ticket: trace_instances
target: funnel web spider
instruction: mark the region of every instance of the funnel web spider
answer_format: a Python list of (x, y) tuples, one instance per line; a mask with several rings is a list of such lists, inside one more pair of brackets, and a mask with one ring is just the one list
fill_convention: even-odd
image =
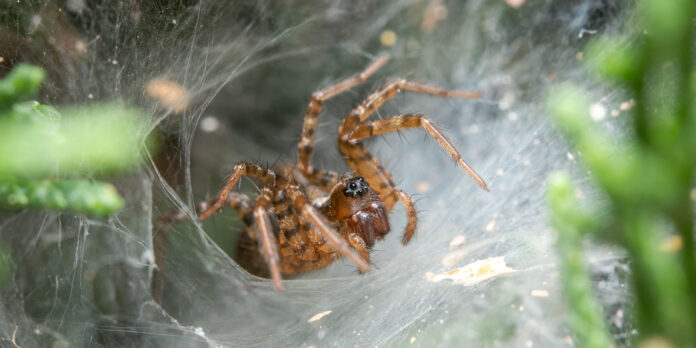
[[(410, 128), (422, 128), (436, 140), (442, 147), (484, 190), (488, 190), (486, 183), (464, 160), (452, 143), (425, 116), (418, 114), (405, 114), (374, 121), (367, 121), (373, 112), (401, 90), (435, 95), (443, 97), (480, 98), (480, 93), (447, 90), (402, 79), (392, 80), (384, 85), (351, 111), (338, 129), (338, 144), (340, 152), (354, 174), (347, 178), (334, 172), (317, 169), (310, 163), (318, 117), (325, 101), (361, 83), (386, 63), (388, 55), (381, 55), (363, 71), (334, 85), (313, 93), (305, 116), (301, 139), (298, 145), (298, 163), (281, 165), (272, 170), (247, 162), (237, 163), (217, 196), (197, 206), (198, 220), (203, 221), (227, 205), (235, 208), (246, 225), (246, 233), (240, 233), (240, 252), (242, 266), (254, 274), (270, 277), (279, 292), (283, 288), (281, 274), (291, 274), (324, 268), (340, 257), (347, 257), (358, 266), (361, 273), (369, 271), (371, 249), (375, 241), (383, 239), (390, 229), (388, 215), (397, 202), (403, 204), (407, 213), (407, 224), (401, 240), (406, 245), (413, 237), (417, 224), (417, 215), (411, 196), (396, 187), (390, 175), (362, 142), (364, 138)], [(182, 211), (160, 217), (155, 241), (159, 272), (163, 272), (161, 262), (166, 229), (188, 216)], [(243, 175), (255, 179), (261, 191), (254, 203), (247, 195), (231, 192)], [(161, 277), (155, 277), (154, 292), (160, 293)], [(243, 264), (254, 257), (261, 262)]]

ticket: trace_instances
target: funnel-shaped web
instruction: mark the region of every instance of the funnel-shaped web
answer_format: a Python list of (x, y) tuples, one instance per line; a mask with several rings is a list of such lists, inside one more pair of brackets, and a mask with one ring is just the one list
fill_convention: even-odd
[[(588, 186), (577, 158), (549, 123), (545, 106), (547, 92), (556, 81), (594, 84), (582, 67), (582, 46), (594, 35), (616, 32), (628, 15), (619, 0), (545, 1), (322, 1), (300, 2), (272, 1), (131, 1), (99, 4), (87, 1), (33, 2), (3, 14), (2, 30), (22, 39), (4, 43), (4, 61), (26, 60), (47, 68), (49, 77), (38, 99), (53, 104), (114, 100), (143, 107), (153, 116), (149, 125), (160, 133), (161, 147), (138, 172), (111, 179), (128, 202), (125, 208), (107, 221), (54, 212), (1, 212), (0, 231), (11, 267), (2, 288), (0, 335), (6, 344), (16, 343), (22, 347), (51, 346), (263, 346), (553, 346), (573, 345), (555, 265), (554, 233), (549, 225), (544, 195), (548, 173), (561, 168), (573, 172), (582, 188)], [(270, 166), (279, 161), (295, 161), (304, 113), (312, 93), (356, 73), (383, 51), (393, 58), (363, 85), (326, 103), (319, 119), (312, 165), (346, 174), (347, 169), (336, 148), (337, 126), (350, 109), (391, 78), (398, 77), (448, 88), (481, 92), (481, 100), (447, 99), (403, 91), (375, 114), (374, 119), (409, 113), (425, 114), (453, 141), (467, 162), (487, 181), (491, 192), (484, 192), (421, 128), (369, 139), (368, 147), (392, 174), (399, 188), (414, 196), (420, 219), (415, 236), (406, 247), (399, 242), (407, 218), (398, 204), (391, 214), (392, 233), (373, 248), (371, 273), (359, 275), (354, 264), (342, 259), (326, 269), (284, 280), (284, 292), (276, 292), (271, 281), (251, 276), (230, 257), (242, 222), (230, 207), (200, 225), (192, 209), (197, 202), (216, 194), (236, 162), (244, 160)], [(589, 247), (599, 270), (598, 292), (619, 343), (631, 333), (618, 315), (626, 293), (611, 251)], [(150, 289), (154, 266), (152, 234), (157, 216), (183, 208), (190, 218), (168, 230), (161, 305), (152, 300)], [(619, 96), (598, 85), (596, 98), (608, 116), (603, 120), (620, 131)], [(458, 282), (441, 273), (468, 265), (475, 278)], [(243, 179), (239, 191), (256, 196), (256, 187)], [(161, 89), (180, 93), (173, 104)]]

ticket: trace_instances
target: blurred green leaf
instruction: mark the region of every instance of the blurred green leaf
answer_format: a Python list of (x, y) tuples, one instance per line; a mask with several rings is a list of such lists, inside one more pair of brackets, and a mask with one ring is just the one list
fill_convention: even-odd
[[(694, 2), (690, 0), (641, 0), (639, 9), (640, 41), (633, 38), (600, 38), (587, 45), (589, 66), (606, 78), (623, 82), (627, 92), (635, 101), (635, 107), (630, 113), (633, 129), (627, 136), (616, 139), (587, 116), (589, 102), (583, 91), (573, 86), (560, 86), (550, 95), (549, 106), (557, 124), (581, 153), (583, 161), (596, 180), (598, 188), (607, 193), (610, 217), (614, 224), (613, 238), (607, 234), (599, 237), (619, 243), (630, 255), (640, 340), (657, 337), (668, 345), (693, 347), (696, 343), (696, 261), (695, 255), (693, 201), (689, 198), (696, 172), (696, 132), (693, 99), (696, 90), (692, 66)], [(594, 306), (584, 283), (590, 281), (575, 264), (583, 259), (576, 249), (582, 233), (596, 229), (584, 220), (590, 219), (574, 200), (568, 177), (551, 177), (549, 193), (553, 224), (559, 234), (559, 247), (571, 312), (571, 325), (581, 339), (581, 346), (593, 346), (595, 341), (586, 335), (597, 318), (586, 309)], [(678, 233), (683, 243), (679, 250), (665, 251), (660, 246), (666, 235)]]
[(571, 307), (569, 318), (569, 324), (576, 334), (580, 347), (592, 347), (603, 348), (610, 347), (612, 342), (609, 336), (600, 307), (595, 301), (589, 276), (582, 255), (582, 246), (581, 239), (583, 233), (593, 230), (596, 223), (591, 215), (578, 209), (579, 204), (574, 196), (574, 188), (568, 176), (564, 174), (554, 173), (550, 178), (547, 194), (552, 213), (552, 224), (558, 233), (557, 247), (560, 255), (560, 270), (566, 296)]
[(11, 71), (9, 75), (0, 81), (0, 112), (11, 107), (14, 103), (27, 100), (34, 96), (45, 76), (44, 71), (40, 68), (25, 64), (19, 64)]
[(624, 83), (635, 83), (639, 77), (644, 64), (639, 53), (639, 48), (632, 46), (627, 42), (618, 38), (605, 37), (601, 37), (589, 43), (586, 48), (586, 61), (589, 68), (604, 77)]
[(607, 133), (591, 120), (589, 116), (589, 101), (585, 94), (578, 88), (568, 85), (562, 85), (553, 90), (549, 98), (549, 108), (558, 125), (582, 154), (584, 162), (589, 168), (600, 185), (613, 197), (622, 201), (638, 203), (642, 201), (657, 203), (662, 206), (667, 206), (680, 192), (675, 172), (663, 169), (674, 165), (658, 155), (647, 151), (643, 151), (628, 139), (610, 138)]
[(693, 20), (692, 16), (694, 4), (693, 0), (642, 0), (641, 3), (645, 17), (645, 28), (650, 36), (654, 37), (656, 42), (664, 46), (674, 46), (683, 45), (686, 34), (691, 28), (693, 24)]
[[(144, 125), (145, 116), (139, 111), (134, 109), (126, 109), (115, 105), (105, 104), (85, 108), (69, 109), (63, 112), (69, 116), (58, 122), (24, 122), (9, 118), (0, 118), (0, 177), (21, 178), (36, 178), (73, 175), (77, 173), (100, 173), (133, 168), (141, 159), (140, 149), (145, 142)], [(55, 119), (56, 114), (52, 108), (36, 107), (41, 113)]]

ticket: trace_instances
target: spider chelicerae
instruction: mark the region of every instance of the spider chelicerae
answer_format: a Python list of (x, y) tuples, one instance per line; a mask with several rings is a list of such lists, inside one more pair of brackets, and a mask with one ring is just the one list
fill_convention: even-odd
[[(405, 246), (413, 237), (417, 224), (417, 214), (411, 196), (396, 187), (390, 175), (376, 158), (372, 156), (361, 139), (409, 128), (423, 127), (483, 189), (488, 190), (486, 183), (464, 160), (452, 143), (425, 116), (418, 114), (405, 114), (374, 121), (367, 121), (372, 113), (401, 90), (437, 95), (442, 97), (479, 98), (479, 93), (447, 90), (402, 79), (393, 80), (385, 84), (349, 113), (338, 129), (338, 147), (344, 159), (353, 172), (350, 176), (342, 176), (334, 172), (317, 169), (310, 164), (317, 121), (323, 102), (361, 83), (386, 63), (389, 57), (385, 54), (378, 57), (363, 71), (334, 85), (313, 93), (305, 116), (301, 139), (298, 145), (298, 161), (297, 165), (283, 164), (271, 170), (249, 162), (238, 163), (217, 196), (197, 206), (198, 220), (203, 221), (226, 206), (235, 207), (246, 227), (246, 232), (240, 234), (237, 260), (251, 273), (271, 278), (277, 290), (282, 290), (282, 274), (292, 274), (324, 268), (342, 256), (347, 257), (357, 265), (361, 273), (368, 272), (370, 263), (370, 251), (375, 241), (383, 239), (390, 230), (388, 215), (398, 200), (404, 205), (407, 215), (407, 224), (401, 240)], [(165, 230), (188, 215), (180, 211), (160, 217), (155, 251), (160, 273)], [(243, 175), (258, 181), (259, 195), (253, 203), (249, 197), (232, 191)], [(154, 289), (161, 288), (161, 282)]]

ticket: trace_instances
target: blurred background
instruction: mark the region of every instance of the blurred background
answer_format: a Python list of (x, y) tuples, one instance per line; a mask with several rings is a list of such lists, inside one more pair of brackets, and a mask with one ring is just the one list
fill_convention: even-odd
[[(35, 99), (54, 106), (108, 102), (137, 107), (144, 111), (138, 133), (158, 135), (158, 152), (142, 147), (143, 164), (124, 174), (84, 174), (114, 184), (126, 205), (110, 217), (81, 216), (73, 213), (23, 210), (0, 212), (0, 236), (4, 245), (0, 334), (3, 345), (36, 346), (349, 346), (576, 346), (579, 342), (567, 324), (568, 308), (563, 298), (545, 194), (547, 175), (558, 168), (569, 172), (580, 197), (603, 200), (578, 162), (579, 151), (572, 149), (552, 125), (545, 104), (552, 84), (568, 81), (587, 88), (595, 111), (591, 118), (616, 137), (626, 133), (630, 96), (588, 74), (583, 67), (584, 45), (597, 35), (626, 33), (634, 12), (621, 0), (376, 1), (65, 1), (0, 1), (0, 77), (22, 61), (42, 67), (47, 75)], [(286, 291), (278, 294), (268, 280), (250, 276), (230, 257), (241, 222), (233, 209), (227, 209), (202, 224), (195, 222), (192, 205), (216, 194), (236, 162), (244, 160), (270, 166), (283, 161), (294, 162), (304, 114), (311, 94), (361, 70), (383, 51), (393, 58), (367, 82), (326, 103), (319, 120), (313, 164), (321, 168), (348, 172), (336, 148), (337, 127), (350, 109), (391, 78), (400, 77), (445, 88), (478, 91), (484, 96), (477, 100), (448, 99), (405, 92), (398, 95), (373, 116), (378, 119), (405, 113), (425, 113), (452, 140), (470, 165), (488, 182), (491, 192), (482, 191), (422, 130), (410, 130), (368, 140), (368, 146), (393, 175), (399, 187), (416, 198), (420, 220), (415, 239), (405, 248), (399, 242), (406, 215), (400, 206), (391, 213), (392, 232), (385, 241), (375, 245), (372, 273), (360, 276), (351, 262), (339, 261), (327, 269), (285, 280)], [(616, 346), (628, 346), (636, 334), (631, 319), (633, 304), (624, 252), (612, 247), (584, 242), (585, 258), (590, 263), (591, 283)], [(152, 237), (158, 216), (183, 209), (190, 218), (168, 230), (161, 303), (152, 300), (150, 287), (155, 266)], [(480, 281), (460, 283), (447, 279), (435, 283), (434, 275), (487, 259)], [(246, 179), (238, 190), (254, 197), (256, 187)], [(331, 311), (315, 321), (314, 315)]]

